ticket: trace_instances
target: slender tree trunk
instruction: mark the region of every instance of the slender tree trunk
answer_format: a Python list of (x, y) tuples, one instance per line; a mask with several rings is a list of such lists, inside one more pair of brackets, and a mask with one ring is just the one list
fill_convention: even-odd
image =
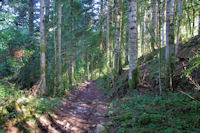
[(166, 71), (168, 75), (168, 77), (169, 80), (166, 81), (169, 81), (170, 89), (173, 90), (173, 72), (172, 68), (173, 69), (171, 65), (172, 65), (171, 60), (169, 62), (169, 58), (170, 56), (170, 60), (173, 55), (175, 50), (174, 43), (174, 12), (175, 4), (175, 0), (168, 0), (167, 5), (167, 16), (166, 21), (167, 19), (166, 26), (167, 24), (166, 29), (166, 42), (165, 57), (166, 63), (165, 61), (166, 65)]
[[(72, 88), (73, 81), (74, 69), (74, 65), (73, 54), (73, 50), (72, 52), (71, 50), (71, 54), (70, 57), (71, 55), (70, 60), (70, 67), (69, 82), (70, 88)], [(73, 0), (71, 0), (70, 4), (71, 4), (70, 14), (72, 14), (70, 16), (71, 20), (70, 31), (72, 36), (73, 32), (72, 34), (73, 30)], [(72, 51), (73, 48), (73, 44), (72, 40), (73, 42), (72, 38), (73, 39), (71, 36), (70, 41), (71, 45), (70, 45)]]
[(146, 22), (147, 18), (147, 14), (145, 9), (144, 14), (144, 23), (143, 28), (144, 32), (143, 30), (144, 33), (143, 38), (144, 43), (143, 48), (143, 53), (146, 53), (146, 29), (147, 23), (146, 25), (147, 21)]
[(176, 1), (172, 0), (167, 0), (167, 10), (166, 25), (166, 43), (165, 56), (166, 64), (168, 63), (170, 55), (171, 55), (173, 51), (174, 51), (172, 47), (173, 47), (174, 41), (174, 2)]
[[(50, 0), (46, 0), (45, 3), (46, 1), (45, 6), (45, 43), (48, 47), (49, 37), (49, 14), (50, 4)], [(49, 59), (48, 61), (49, 57), (47, 53), (46, 55), (46, 77), (47, 83), (49, 81), (48, 77), (48, 73), (49, 61), (48, 63)], [(49, 88), (49, 86), (46, 87)]]
[(152, 12), (151, 17), (151, 27), (150, 25), (151, 29), (150, 33), (151, 35), (151, 46), (153, 53), (155, 50), (155, 39), (156, 41), (155, 36), (156, 22), (156, 14), (157, 16), (156, 11), (156, 1), (155, 0), (151, 0), (151, 8)]
[(100, 76), (102, 69), (102, 61), (103, 47), (103, 8), (104, 4), (102, 3), (105, 1), (101, 0), (101, 5), (100, 20), (100, 44), (99, 59), (99, 76)]
[(160, 4), (161, 6), (160, 2), (161, 4), (160, 0), (158, 0), (158, 17), (159, 21), (158, 19), (159, 24), (157, 25), (159, 25), (158, 28), (159, 26), (158, 31), (158, 36), (159, 50), (159, 85), (160, 95), (162, 95), (162, 90), (161, 75), (161, 17)]
[(128, 65), (129, 63), (129, 22), (128, 21), (130, 20), (127, 20), (126, 33), (126, 39), (125, 52), (125, 65)]
[(87, 52), (87, 79), (89, 82), (90, 78), (90, 67), (89, 54)]
[(53, 35), (54, 49), (54, 63), (55, 61), (54, 68), (54, 86), (53, 95), (54, 97), (56, 93), (57, 83), (57, 50), (56, 35), (55, 20), (55, 11), (54, 11), (55, 9), (56, 11), (56, 1), (54, 1), (54, 10), (53, 10), (54, 12), (53, 13), (53, 29), (54, 27)]
[(44, 18), (45, 20), (44, 13), (44, 0), (41, 0), (40, 7), (40, 48), (41, 46), (40, 50), (41, 48), (40, 53), (40, 59), (41, 75), (41, 85), (40, 87), (41, 95), (43, 95), (47, 93), (46, 82), (46, 69), (45, 71), (46, 67), (46, 53), (45, 55), (46, 51), (45, 36), (45, 31)]
[(29, 34), (32, 38), (34, 31), (34, 21), (33, 23), (34, 19), (34, 0), (29, 0)]
[(62, 20), (62, 9), (61, 0), (59, 0), (58, 3), (58, 80), (59, 84), (58, 89), (60, 90), (62, 86), (61, 87), (62, 81), (62, 69), (61, 54), (61, 46), (62, 32), (61, 28)]
[(107, 42), (107, 66), (109, 70), (110, 66), (110, 1), (108, 0), (107, 11), (107, 36), (106, 34)]
[(120, 60), (121, 56), (121, 39), (122, 33), (121, 35), (122, 31), (122, 0), (118, 0), (117, 14), (116, 31), (116, 43), (115, 58), (115, 63), (116, 71), (117, 75), (120, 74), (121, 68), (122, 70), (121, 65), (121, 58)]
[(129, 86), (134, 88), (137, 86), (137, 82), (136, 81), (138, 77), (137, 77), (138, 75), (133, 71), (138, 71), (136, 70), (137, 68), (137, 2), (133, 1), (130, 0), (128, 4), (129, 7), (128, 8), (129, 25), (129, 43), (130, 41), (129, 48), (129, 52), (130, 56), (128, 57), (130, 58), (129, 65), (130, 67), (129, 72)]
[(163, 1), (162, 10), (162, 46), (165, 46), (166, 44), (166, 35), (165, 37), (166, 33), (166, 0)]
[(178, 50), (179, 41), (180, 35), (180, 29), (182, 17), (182, 10), (183, 4), (183, 0), (179, 0), (177, 1), (178, 7), (178, 27), (177, 25), (178, 30), (177, 33), (177, 37), (175, 49), (175, 56), (177, 54)]

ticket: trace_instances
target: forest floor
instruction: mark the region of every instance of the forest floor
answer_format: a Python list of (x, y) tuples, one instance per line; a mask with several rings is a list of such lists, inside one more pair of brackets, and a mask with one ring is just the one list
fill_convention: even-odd
[(66, 100), (61, 101), (59, 108), (55, 110), (55, 114), (52, 114), (47, 117), (44, 116), (39, 118), (38, 123), (43, 132), (56, 133), (64, 132), (71, 133), (86, 133), (101, 132), (106, 130), (105, 125), (109, 124), (109, 120), (107, 116), (108, 112), (108, 104), (109, 106), (108, 100), (107, 100), (102, 96), (104, 95), (102, 91), (97, 87), (96, 81), (89, 81), (79, 86), (79, 89), (72, 94), (68, 94)]

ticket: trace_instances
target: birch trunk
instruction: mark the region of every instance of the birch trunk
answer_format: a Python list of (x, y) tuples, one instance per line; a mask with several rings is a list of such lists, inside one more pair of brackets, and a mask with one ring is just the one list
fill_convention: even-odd
[(62, 72), (62, 68), (61, 55), (61, 42), (62, 36), (61, 38), (62, 32), (61, 34), (62, 30), (61, 32), (62, 17), (62, 8), (61, 1), (59, 0), (58, 5), (58, 82), (59, 84), (58, 89), (60, 90), (61, 89), (62, 75), (61, 76)]
[[(136, 70), (137, 66), (137, 2), (129, 0), (128, 9), (129, 25), (129, 54), (130, 54), (129, 57), (130, 58), (129, 65), (130, 69), (129, 70), (129, 85), (130, 87), (134, 87), (134, 89), (137, 85), (137, 81), (136, 83), (138, 76), (137, 78), (138, 75), (135, 73), (133, 72)], [(135, 75), (132, 75), (133, 74)]]
[(182, 17), (182, 10), (183, 4), (183, 0), (179, 0), (177, 1), (178, 7), (178, 25), (177, 38), (175, 48), (175, 56), (177, 54), (178, 50), (179, 41), (180, 35), (180, 29)]
[(42, 79), (41, 83), (40, 90), (41, 95), (43, 95), (47, 93), (46, 82), (46, 54), (45, 56), (46, 51), (45, 36), (45, 32), (44, 17), (44, 0), (41, 0), (40, 7), (40, 50), (41, 48), (40, 53), (40, 59), (41, 75), (41, 81)]

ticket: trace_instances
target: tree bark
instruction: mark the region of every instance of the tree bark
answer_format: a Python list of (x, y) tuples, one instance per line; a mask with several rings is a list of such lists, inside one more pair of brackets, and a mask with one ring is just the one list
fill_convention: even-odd
[(33, 23), (34, 19), (34, 0), (29, 0), (29, 34), (32, 38), (34, 31), (34, 21)]
[(100, 14), (100, 44), (99, 59), (99, 76), (100, 76), (102, 69), (102, 61), (103, 47), (103, 5), (104, 7), (103, 2), (105, 1), (101, 0), (101, 7), (100, 11), (101, 9)]
[(159, 85), (160, 95), (162, 95), (162, 89), (161, 74), (161, 17), (160, 4), (161, 6), (160, 2), (161, 4), (160, 0), (158, 0), (158, 26), (159, 24), (158, 28), (159, 26), (158, 31), (158, 36), (159, 50)]
[(129, 73), (129, 80), (132, 80), (133, 78), (132, 71), (136, 69), (137, 65), (137, 2), (129, 0), (128, 14), (129, 20), (129, 44), (130, 42), (129, 47), (129, 55), (130, 53), (129, 58), (130, 58), (129, 65), (130, 66)]
[(41, 95), (43, 95), (47, 93), (46, 82), (46, 69), (45, 71), (46, 67), (46, 53), (45, 55), (46, 51), (45, 36), (45, 31), (44, 18), (45, 20), (44, 13), (44, 0), (41, 0), (40, 7), (40, 60), (41, 76), (41, 81), (42, 79), (41, 83), (40, 90)]
[(162, 46), (165, 46), (166, 44), (166, 0), (163, 1), (162, 10)]
[(174, 42), (174, 8), (175, 0), (167, 0), (167, 7), (166, 22), (166, 41), (165, 56), (166, 64), (168, 63), (169, 59), (169, 57), (173, 54), (174, 50), (173, 48)]
[(58, 89), (60, 90), (61, 89), (62, 75), (62, 69), (61, 54), (61, 46), (62, 32), (61, 28), (62, 20), (62, 9), (61, 0), (59, 0), (58, 3), (58, 82), (59, 84)]
[(151, 38), (151, 46), (153, 53), (155, 50), (155, 41), (156, 43), (155, 39), (156, 41), (155, 36), (156, 22), (156, 14), (157, 16), (156, 11), (156, 0), (151, 0), (151, 8), (152, 12), (151, 17), (151, 32), (150, 30)]
[[(70, 57), (71, 55), (70, 60), (70, 67), (69, 82), (70, 88), (72, 88), (73, 81), (74, 71), (74, 64), (73, 55), (73, 51), (70, 51), (71, 53)], [(73, 0), (71, 0), (70, 3), (71, 6), (70, 13), (71, 22), (70, 27), (70, 32), (72, 36), (73, 32), (72, 34), (73, 30)], [(73, 50), (73, 40), (71, 39), (73, 39), (71, 36), (70, 40), (71, 46), (70, 44), (71, 50)]]
[(118, 0), (117, 14), (116, 27), (116, 43), (115, 58), (115, 66), (117, 75), (120, 74), (121, 68), (121, 59), (120, 61), (121, 55), (121, 44), (122, 28), (122, 0)]
[(175, 56), (177, 54), (178, 50), (179, 41), (180, 35), (180, 29), (182, 17), (182, 10), (183, 4), (183, 0), (179, 0), (177, 1), (178, 7), (178, 27), (177, 25), (178, 30), (177, 33), (177, 37), (175, 49)]
[(54, 68), (54, 86), (53, 95), (54, 97), (56, 93), (57, 83), (57, 50), (56, 35), (55, 20), (55, 15), (56, 5), (56, 1), (54, 1), (54, 5), (53, 16), (53, 29), (54, 27), (53, 35), (54, 49), (54, 63), (55, 61)]
[(107, 42), (107, 67), (110, 68), (110, 1), (108, 0), (107, 9), (107, 36), (106, 34)]

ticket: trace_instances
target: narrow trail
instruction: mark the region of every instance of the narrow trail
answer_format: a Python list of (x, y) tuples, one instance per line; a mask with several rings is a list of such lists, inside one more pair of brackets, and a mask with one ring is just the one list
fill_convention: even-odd
[(106, 115), (108, 111), (108, 102), (103, 98), (103, 94), (98, 88), (96, 84), (96, 81), (90, 81), (81, 85), (79, 88), (73, 95), (71, 94), (67, 96), (67, 99), (61, 102), (60, 108), (55, 111), (55, 114), (49, 116), (49, 121), (45, 120), (45, 119), (39, 118), (43, 121), (49, 124), (43, 125), (44, 132), (45, 131), (51, 133), (94, 133), (103, 130), (102, 124), (103, 125), (109, 122), (108, 118)]

